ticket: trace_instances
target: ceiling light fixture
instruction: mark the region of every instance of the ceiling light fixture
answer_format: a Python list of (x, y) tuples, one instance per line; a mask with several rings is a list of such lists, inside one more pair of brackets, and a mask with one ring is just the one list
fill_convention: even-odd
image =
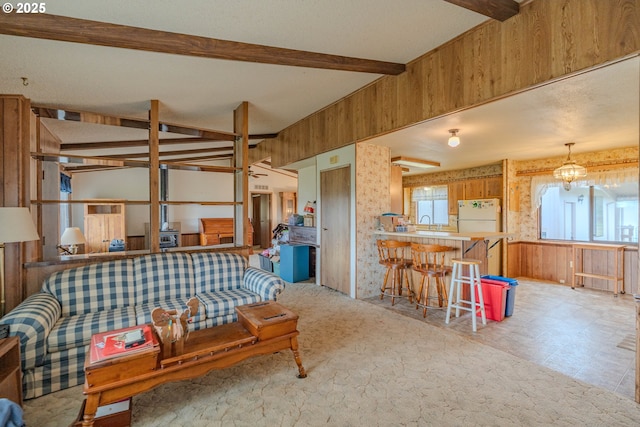
[(460, 143), (460, 138), (456, 135), (459, 131), (459, 129), (450, 129), (449, 132), (451, 135), (448, 140), (448, 145), (451, 147), (457, 147)]
[(568, 192), (571, 188), (571, 183), (577, 179), (585, 177), (587, 175), (587, 171), (585, 167), (576, 164), (576, 162), (571, 160), (571, 147), (576, 143), (567, 143), (564, 145), (568, 147), (568, 154), (567, 159), (563, 162), (562, 166), (554, 170), (554, 178), (559, 179), (563, 181), (563, 188)]

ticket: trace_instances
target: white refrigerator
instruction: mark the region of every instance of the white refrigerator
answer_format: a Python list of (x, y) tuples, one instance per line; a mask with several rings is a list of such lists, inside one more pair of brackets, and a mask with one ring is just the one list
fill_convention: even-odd
[(476, 200), (458, 200), (458, 233), (481, 232), (496, 232), (500, 231), (501, 210), (499, 199), (480, 199)]
[[(458, 201), (458, 227), (459, 233), (494, 232), (499, 232), (501, 225), (501, 211), (499, 199), (481, 199), (477, 200), (462, 200)], [(501, 269), (501, 261), (502, 243), (498, 242), (490, 248), (486, 245), (487, 253), (486, 267), (481, 266), (481, 271), (485, 268), (487, 273), (491, 275), (500, 275)]]

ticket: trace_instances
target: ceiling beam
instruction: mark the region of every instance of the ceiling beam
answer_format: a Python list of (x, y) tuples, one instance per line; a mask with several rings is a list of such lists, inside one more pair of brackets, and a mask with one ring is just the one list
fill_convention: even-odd
[(519, 4), (514, 0), (443, 0), (450, 3), (484, 15), (488, 17), (502, 22), (518, 14), (519, 12)]
[[(215, 148), (211, 148), (187, 150), (165, 151), (160, 151), (159, 154), (160, 158), (164, 157), (186, 155), (209, 153), (217, 153), (224, 152), (228, 153), (223, 155), (224, 156), (228, 157), (233, 155), (233, 147), (219, 147)], [(95, 156), (99, 158), (101, 157), (121, 159), (126, 158), (147, 158), (150, 154), (147, 152), (137, 152), (139, 153), (116, 154), (112, 154), (101, 156)], [(214, 156), (213, 154), (210, 156)]]
[(381, 74), (398, 75), (406, 70), (403, 64), (334, 55), (259, 45), (149, 29), (75, 18), (46, 14), (9, 14), (1, 13), (0, 18), (0, 33), (9, 35), (79, 43), (181, 55), (250, 62)]
[[(96, 166), (99, 168), (122, 168), (127, 167), (150, 168), (150, 161), (111, 158), (107, 157), (95, 157), (68, 155), (60, 155), (49, 153), (32, 152), (31, 157), (36, 160), (55, 162), (65, 166), (70, 165)], [(236, 168), (224, 166), (217, 166), (199, 165), (184, 163), (181, 159), (173, 161), (160, 161), (160, 166), (165, 165), (169, 169), (230, 173), (235, 172)]]
[[(125, 140), (123, 141), (111, 141), (89, 142), (67, 143), (60, 144), (60, 151), (66, 151), (93, 150), (100, 149), (125, 148), (147, 146), (149, 141), (145, 140)], [(174, 139), (166, 139), (160, 140), (160, 145), (169, 145), (192, 144), (211, 142), (216, 142), (206, 138), (176, 138)], [(224, 146), (207, 149), (194, 149), (197, 150), (230, 149), (234, 148), (231, 146)], [(257, 144), (256, 142), (248, 147), (253, 149)]]
[[(32, 109), (36, 115), (42, 118), (48, 118), (66, 121), (71, 121), (116, 126), (131, 128), (148, 130), (151, 122), (147, 119), (137, 119), (86, 112), (66, 110), (60, 108), (32, 105)], [(232, 132), (210, 130), (167, 123), (160, 120), (159, 125), (159, 132), (175, 133), (197, 137), (204, 138), (210, 141), (235, 141), (236, 135)], [(1, 32), (2, 24), (0, 24), (0, 34)]]

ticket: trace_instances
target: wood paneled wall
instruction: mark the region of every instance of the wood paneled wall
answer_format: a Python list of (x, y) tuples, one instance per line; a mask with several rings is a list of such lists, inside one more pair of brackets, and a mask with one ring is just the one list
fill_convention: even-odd
[(407, 71), (397, 76), (386, 76), (281, 131), (277, 138), (260, 143), (268, 145), (273, 167), (281, 167), (293, 162), (406, 126), (464, 108), (470, 107), (624, 57), (640, 51), (640, 0), (535, 0), (521, 6), (520, 13), (504, 22), (490, 20), (408, 64)]
[[(0, 186), (0, 207), (30, 207), (30, 195), (29, 154), (31, 139), (35, 134), (32, 130), (30, 104), (29, 100), (19, 95), (0, 96), (0, 181), (4, 184)], [(22, 263), (35, 259), (37, 245), (33, 242), (26, 243), (6, 243), (5, 248), (5, 312), (9, 311), (23, 300), (24, 284), (24, 273), (22, 269)]]
[[(524, 277), (555, 282), (563, 281), (567, 285), (571, 285), (573, 269), (570, 264), (573, 259), (573, 248), (571, 243), (555, 242), (510, 242), (508, 246), (508, 266), (507, 273), (508, 277)], [(624, 281), (626, 294), (634, 294), (640, 291), (638, 283), (638, 251), (636, 247), (629, 246), (624, 249)], [(588, 250), (585, 250), (585, 262), (590, 266), (589, 271), (601, 274), (614, 275), (613, 256), (591, 256)], [(594, 289), (605, 290), (613, 292), (613, 282), (598, 279), (584, 278), (585, 287)]]

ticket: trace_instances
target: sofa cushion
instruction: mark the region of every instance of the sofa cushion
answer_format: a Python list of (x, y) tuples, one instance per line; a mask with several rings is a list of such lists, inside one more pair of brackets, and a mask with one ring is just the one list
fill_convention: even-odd
[(142, 256), (134, 259), (135, 291), (135, 304), (140, 305), (145, 303), (160, 302), (172, 299), (187, 299), (195, 295), (192, 262), (190, 255), (185, 253), (162, 253)]
[(234, 315), (236, 306), (253, 303), (261, 301), (260, 296), (244, 288), (229, 290), (223, 290), (212, 292), (207, 292), (196, 295), (200, 302), (206, 309), (207, 318), (212, 318), (229, 315)]
[(134, 287), (133, 261), (129, 259), (122, 259), (93, 264), (61, 271), (54, 273), (45, 280), (42, 290), (55, 296), (62, 306), (62, 317), (72, 316), (133, 305)]
[(247, 260), (244, 256), (234, 253), (226, 253), (203, 252), (190, 254), (193, 260), (195, 287), (197, 293), (199, 293), (222, 290), (237, 289), (242, 286), (244, 272), (248, 266)]
[(93, 334), (122, 328), (136, 325), (136, 321), (135, 310), (133, 306), (125, 307), (73, 316), (69, 316), (60, 318), (51, 331), (47, 339), (47, 345), (48, 353), (52, 353), (80, 346), (88, 345)]

